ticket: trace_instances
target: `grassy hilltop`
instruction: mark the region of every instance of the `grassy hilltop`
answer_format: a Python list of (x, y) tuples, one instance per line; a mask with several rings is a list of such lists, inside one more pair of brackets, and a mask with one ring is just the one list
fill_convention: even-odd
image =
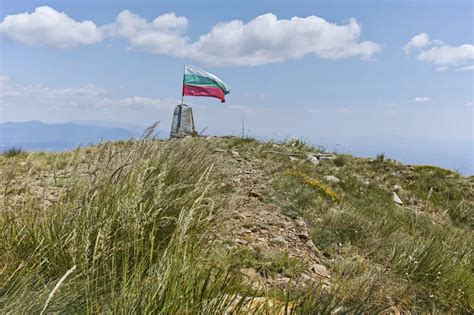
[(407, 166), (380, 156), (372, 160), (337, 154), (330, 156), (297, 140), (280, 143), (225, 137), (221, 138), (194, 138), (165, 141), (147, 139), (105, 143), (64, 153), (29, 153), (14, 151), (0, 156), (1, 191), (0, 200), (0, 313), (135, 313), (190, 314), (255, 313), (259, 314), (374, 313), (474, 313), (474, 178), (432, 166)]

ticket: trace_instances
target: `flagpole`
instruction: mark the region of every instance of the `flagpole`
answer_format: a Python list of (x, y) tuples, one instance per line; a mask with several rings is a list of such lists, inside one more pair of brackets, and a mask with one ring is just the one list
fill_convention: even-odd
[(183, 69), (183, 75), (182, 88), (182, 92), (181, 105), (185, 104), (184, 103), (184, 82), (185, 68), (186, 64), (184, 62)]

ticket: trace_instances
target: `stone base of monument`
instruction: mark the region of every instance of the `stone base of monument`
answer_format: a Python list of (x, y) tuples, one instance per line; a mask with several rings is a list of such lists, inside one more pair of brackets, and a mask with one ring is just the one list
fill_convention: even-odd
[(180, 104), (175, 107), (171, 129), (170, 138), (182, 138), (190, 136), (194, 136), (196, 133), (195, 131), (193, 115), (191, 107), (185, 104)]

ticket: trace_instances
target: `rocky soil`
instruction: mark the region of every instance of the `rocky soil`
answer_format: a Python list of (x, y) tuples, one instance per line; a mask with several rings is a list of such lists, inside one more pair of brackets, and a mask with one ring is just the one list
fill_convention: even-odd
[(330, 282), (330, 273), (321, 261), (321, 254), (310, 238), (310, 230), (307, 223), (301, 218), (292, 219), (284, 214), (281, 208), (276, 204), (267, 202), (263, 200), (268, 191), (268, 186), (271, 181), (270, 176), (265, 173), (261, 160), (249, 158), (237, 150), (218, 150), (220, 163), (226, 163), (225, 174), (226, 179), (219, 185), (221, 189), (232, 191), (227, 203), (220, 214), (213, 231), (213, 238), (222, 240), (229, 248), (245, 247), (251, 250), (256, 257), (266, 252), (282, 252), (295, 259), (305, 266), (305, 270), (295, 280), (283, 274), (267, 275), (258, 272), (253, 268), (241, 268), (241, 272), (248, 277), (255, 287), (270, 286), (304, 285), (310, 282), (316, 282), (328, 286)]

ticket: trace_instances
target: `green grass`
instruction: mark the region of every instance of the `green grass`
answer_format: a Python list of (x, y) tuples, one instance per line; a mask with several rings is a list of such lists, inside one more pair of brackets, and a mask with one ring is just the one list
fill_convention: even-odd
[[(47, 310), (55, 312), (78, 310), (91, 312), (108, 311), (152, 312), (157, 309), (170, 313), (202, 309), (209, 306), (192, 304), (197, 295), (203, 299), (215, 289), (207, 286), (208, 279), (213, 279), (213, 285), (227, 285), (225, 272), (214, 271), (203, 262), (201, 268), (194, 268), (198, 260), (206, 255), (202, 247), (203, 226), (207, 224), (213, 211), (213, 202), (208, 195), (212, 187), (211, 174), (212, 166), (201, 147), (179, 145), (166, 145), (159, 149), (147, 140), (135, 143), (127, 143), (120, 153), (109, 144), (99, 147), (92, 178), (85, 181), (72, 181), (69, 187), (75, 192), (66, 195), (61, 203), (47, 208), (39, 207), (29, 195), (24, 196), (19, 205), (13, 205), (2, 212), (0, 249), (2, 265), (0, 292), (0, 304), (3, 312), (14, 312), (20, 310), (28, 312), (37, 312), (41, 310), (54, 285), (63, 274), (73, 266), (78, 267), (64, 283), (57, 297), (52, 299)], [(53, 167), (63, 167), (65, 163), (56, 158)], [(182, 274), (187, 274), (186, 280), (182, 280)]]
[[(251, 138), (230, 137), (211, 140), (197, 138), (168, 141), (141, 140), (102, 144), (63, 153), (20, 153), (12, 156), (0, 155), (2, 189), (0, 205), (0, 313), (108, 313), (221, 314), (233, 309), (236, 313), (267, 313), (324, 314), (336, 311), (353, 313), (401, 310), (416, 313), (472, 313), (474, 309), (473, 201), (472, 180), (450, 171), (428, 166), (407, 167), (381, 157), (373, 162), (344, 155), (314, 165), (304, 160), (305, 153), (322, 151), (299, 140), (280, 142), (259, 142)], [(216, 148), (238, 151), (241, 159), (257, 161), (268, 179), (268, 186), (262, 199), (292, 218), (302, 217), (311, 229), (311, 237), (322, 254), (322, 262), (331, 272), (330, 289), (317, 283), (308, 287), (261, 287), (256, 290), (245, 281), (238, 269), (253, 268), (263, 278), (279, 275), (295, 279), (309, 266), (281, 249), (254, 251), (245, 246), (226, 249), (221, 242), (212, 242), (208, 236), (213, 228), (219, 225), (220, 211), (236, 189), (221, 186), (229, 164), (213, 155)], [(403, 206), (396, 205), (392, 199), (395, 184), (401, 186), (398, 193), (404, 202)], [(336, 175), (341, 181), (337, 183), (323, 182), (326, 175)], [(300, 153), (298, 161), (290, 161), (288, 154)], [(288, 172), (304, 174), (304, 178), (289, 176)], [(326, 193), (339, 196), (336, 201)]]
[(296, 258), (290, 256), (287, 252), (281, 251), (266, 251), (256, 252), (245, 247), (238, 248), (235, 248), (225, 255), (228, 260), (228, 264), (234, 268), (253, 268), (264, 277), (279, 274), (291, 278), (298, 278), (307, 266), (303, 262)]
[[(270, 198), (272, 202), (280, 204), (288, 216), (305, 218), (313, 227), (312, 239), (327, 258), (333, 275), (332, 281), (340, 286), (339, 296), (349, 304), (362, 299), (357, 295), (362, 281), (371, 291), (371, 297), (367, 302), (369, 310), (379, 310), (391, 304), (401, 309), (417, 312), (446, 312), (471, 313), (474, 308), (473, 235), (472, 231), (473, 209), (473, 195), (468, 183), (455, 173), (433, 167), (416, 167), (412, 172), (403, 166), (379, 157), (375, 162), (340, 155), (331, 162), (324, 162), (315, 167), (309, 163), (296, 166), (290, 162), (284, 162), (287, 169), (302, 168), (309, 176), (320, 180), (326, 175), (335, 175), (342, 180), (339, 184), (332, 184), (332, 188), (343, 197), (339, 205), (320, 197), (319, 193), (299, 184), (295, 179), (283, 176), (275, 171), (273, 185), (276, 191)], [(393, 184), (401, 184), (404, 189), (401, 194), (404, 199), (419, 198), (416, 204), (423, 211), (417, 211), (415, 207), (396, 206), (392, 199)], [(436, 220), (432, 214), (448, 213), (448, 217)], [(431, 197), (427, 197), (431, 187)]]

